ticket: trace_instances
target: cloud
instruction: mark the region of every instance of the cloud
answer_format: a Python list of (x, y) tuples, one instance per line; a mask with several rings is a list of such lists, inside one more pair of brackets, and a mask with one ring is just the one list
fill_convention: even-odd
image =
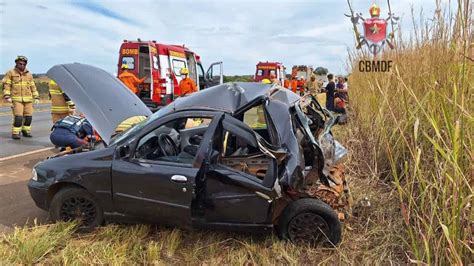
[[(59, 0), (4, 0), (0, 4), (0, 60), (1, 73), (12, 67), (14, 57), (19, 54), (25, 54), (30, 58), (29, 67), (33, 72), (45, 72), (52, 66), (59, 63), (80, 62), (95, 65), (113, 73), (117, 71), (118, 53), (121, 42), (125, 39), (155, 40), (160, 43), (173, 44), (184, 44), (201, 56), (204, 66), (216, 61), (224, 61), (225, 74), (254, 74), (257, 61), (281, 61), (288, 67), (304, 64), (327, 67), (332, 73), (344, 73), (347, 50), (355, 47), (351, 21), (343, 15), (349, 11), (344, 0), (337, 4), (333, 0), (280, 1), (220, 0), (192, 1), (188, 0), (166, 1), (138, 0), (133, 1), (115, 0), (94, 1), (90, 0), (71, 1)], [(402, 27), (410, 30), (410, 3), (416, 8), (423, 6), (425, 10), (435, 9), (434, 0), (425, 0), (415, 1), (401, 0), (392, 2), (392, 8), (395, 13), (402, 16)], [(372, 0), (354, 1), (354, 10), (366, 14)], [(384, 15), (388, 10), (385, 3), (380, 3)]]
[(115, 12), (101, 5), (101, 4), (86, 0), (76, 2), (72, 2), (72, 5), (89, 11), (109, 18), (115, 19), (119, 21), (129, 23), (135, 25), (140, 26), (140, 23), (139, 23), (133, 19), (131, 19)]

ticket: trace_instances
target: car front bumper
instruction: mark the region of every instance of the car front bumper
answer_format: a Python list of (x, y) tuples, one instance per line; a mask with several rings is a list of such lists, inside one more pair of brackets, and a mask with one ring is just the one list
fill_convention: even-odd
[(31, 196), (37, 206), (42, 209), (47, 210), (48, 210), (49, 206), (48, 197), (48, 191), (47, 186), (45, 182), (39, 182), (34, 180), (30, 180), (28, 183), (28, 189)]

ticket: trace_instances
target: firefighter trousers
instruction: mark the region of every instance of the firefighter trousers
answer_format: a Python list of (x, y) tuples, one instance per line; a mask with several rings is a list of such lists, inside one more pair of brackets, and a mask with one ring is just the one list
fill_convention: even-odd
[(68, 113), (52, 113), (51, 116), (52, 116), (52, 120), (53, 124), (62, 119), (68, 116), (70, 114)]
[(26, 132), (27, 133), (31, 133), (31, 128), (33, 109), (33, 103), (31, 102), (13, 102), (12, 105), (13, 119), (12, 130), (12, 134), (18, 134), (22, 131)]

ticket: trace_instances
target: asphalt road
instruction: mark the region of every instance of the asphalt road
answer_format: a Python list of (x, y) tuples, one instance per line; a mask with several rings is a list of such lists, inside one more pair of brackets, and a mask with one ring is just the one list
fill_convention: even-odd
[(0, 221), (0, 234), (3, 232), (10, 232), (14, 226), (31, 225), (35, 223), (43, 223), (47, 221), (47, 212), (38, 208), (30, 197), (27, 186), (28, 181), (31, 177), (31, 172), (34, 165), (38, 162), (53, 154), (53, 151), (46, 151), (24, 156), (8, 160), (0, 161)]
[(10, 107), (0, 107), (0, 159), (6, 157), (31, 151), (53, 146), (50, 142), (49, 137), (51, 126), (52, 128), (51, 115), (49, 109), (49, 104), (41, 104), (35, 107), (38, 110), (33, 114), (32, 131), (33, 138), (23, 138), (20, 140), (13, 140), (11, 137), (11, 130), (12, 116)]

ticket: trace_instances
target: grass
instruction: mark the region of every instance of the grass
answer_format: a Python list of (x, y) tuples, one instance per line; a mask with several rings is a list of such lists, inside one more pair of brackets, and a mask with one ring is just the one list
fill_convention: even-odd
[[(266, 265), (283, 264), (287, 265), (314, 264), (423, 264), (468, 264), (474, 261), (473, 214), (474, 152), (473, 83), (474, 39), (472, 29), (472, 7), (469, 0), (458, 0), (459, 13), (444, 12), (441, 7), (428, 21), (415, 22), (412, 36), (408, 39), (398, 38), (395, 50), (384, 53), (383, 58), (394, 60), (395, 69), (389, 73), (361, 73), (357, 71), (357, 60), (366, 59), (365, 54), (352, 53), (350, 63), (354, 66), (350, 78), (351, 108), (349, 124), (335, 128), (334, 133), (350, 151), (346, 162), (348, 179), (354, 200), (353, 215), (344, 224), (343, 240), (336, 249), (328, 249), (299, 246), (279, 240), (274, 236), (253, 236), (226, 232), (192, 231), (156, 227), (148, 225), (107, 225), (87, 234), (75, 234), (75, 225), (65, 223), (16, 228), (12, 234), (0, 237), (0, 264), (164, 264), (211, 264)], [(370, 205), (359, 203), (370, 201)]]
[(367, 58), (362, 54), (352, 54), (353, 73), (350, 80), (353, 89), (351, 93), (351, 104), (358, 124), (356, 129), (361, 140), (367, 143), (368, 164), (379, 173), (378, 177), (391, 182), (397, 191), (405, 230), (407, 238), (402, 241), (410, 262), (433, 264), (460, 264), (473, 262), (473, 239), (474, 217), (472, 208), (474, 175), (473, 154), (474, 119), (473, 114), (474, 103), (473, 93), (474, 71), (473, 67), (474, 43), (472, 24), (472, 2), (458, 0), (459, 13), (448, 15), (440, 7), (430, 20), (414, 23), (414, 30), (410, 40), (405, 40), (400, 37), (395, 50), (383, 55), (383, 59), (392, 59), (396, 69), (390, 73), (361, 73), (356, 69), (358, 60)]
[[(178, 229), (157, 227), (150, 225), (126, 225), (108, 224), (90, 233), (76, 233), (74, 224), (63, 223), (25, 227), (16, 227), (12, 234), (0, 236), (0, 265), (7, 264), (109, 264), (204, 265), (282, 265), (321, 264), (325, 265), (361, 263), (368, 264), (406, 263), (401, 242), (403, 223), (398, 206), (397, 195), (393, 189), (382, 181), (376, 179), (374, 173), (364, 166), (355, 167), (357, 162), (352, 151), (347, 159), (348, 167), (348, 177), (355, 202), (367, 197), (372, 204), (368, 209), (355, 203), (354, 210), (356, 214), (344, 223), (343, 240), (337, 248), (333, 249), (299, 246), (280, 240), (275, 235), (252, 235), (228, 232), (212, 231), (190, 231)], [(364, 145), (354, 137), (351, 127), (336, 127), (335, 132), (350, 150), (359, 151)]]

